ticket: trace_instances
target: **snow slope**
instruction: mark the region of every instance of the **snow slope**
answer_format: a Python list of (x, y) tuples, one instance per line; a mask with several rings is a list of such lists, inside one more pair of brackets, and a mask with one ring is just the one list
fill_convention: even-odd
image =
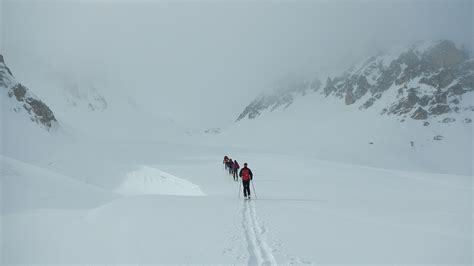
[(61, 209), (89, 209), (109, 201), (117, 196), (113, 192), (107, 191), (45, 169), (10, 158), (4, 156), (0, 156), (0, 162), (2, 190), (2, 213), (14, 212), (23, 210), (60, 208)]
[[(73, 263), (196, 264), (327, 264), (472, 264), (472, 176), (434, 174), (381, 169), (319, 160), (302, 156), (286, 155), (251, 150), (189, 146), (188, 150), (171, 152), (167, 160), (149, 159), (146, 165), (137, 171), (158, 179), (165, 172), (196, 185), (206, 196), (161, 195), (168, 193), (141, 195), (120, 195), (104, 204), (79, 210), (66, 206), (32, 206), (25, 208), (17, 207), (15, 212), (2, 212), (2, 264), (28, 263), (61, 264)], [(239, 185), (224, 171), (221, 162), (224, 151), (241, 162), (247, 161), (254, 172), (254, 186), (257, 193), (252, 201), (239, 200)], [(27, 167), (7, 159), (7, 164), (17, 169)], [(14, 184), (2, 181), (4, 190), (9, 190)], [(58, 179), (49, 189), (54, 192), (57, 183), (64, 183)], [(22, 178), (26, 184), (33, 184), (26, 178)], [(158, 144), (149, 149), (163, 148)], [(84, 192), (85, 198), (93, 192)]]
[[(302, 264), (447, 264), (472, 265), (473, 236), (472, 123), (441, 123), (446, 117), (440, 116), (426, 128), (421, 121), (387, 119), (374, 111), (355, 112), (356, 105), (342, 107), (338, 99), (324, 98), (314, 95), (298, 99), (285, 110), (276, 110), (256, 120), (245, 120), (230, 126), (218, 134), (197, 135), (183, 139), (178, 128), (164, 120), (156, 119), (129, 104), (126, 96), (102, 94), (109, 104), (105, 110), (67, 109), (57, 112), (59, 128), (47, 131), (13, 113), (2, 114), (2, 146), (0, 150), (0, 264), (244, 264), (251, 265)], [(240, 184), (232, 179), (222, 167), (223, 155), (248, 163), (254, 174), (251, 202), (241, 199)], [(41, 89), (40, 95), (56, 110), (62, 110), (62, 97)], [(375, 103), (383, 105), (390, 101), (390, 95), (385, 95)], [(458, 122), (467, 117), (453, 114)]]
[[(431, 122), (430, 126), (423, 126), (424, 122), (410, 119), (402, 121), (382, 116), (376, 111), (377, 107), (360, 112), (355, 105), (342, 105), (339, 99), (313, 94), (295, 99), (294, 103), (285, 109), (278, 109), (268, 113), (256, 119), (246, 119), (224, 128), (222, 133), (216, 136), (208, 137), (206, 143), (210, 145), (216, 145), (244, 147), (284, 154), (302, 155), (315, 158), (352, 164), (411, 171), (472, 175), (473, 155), (472, 157), (473, 144), (472, 140), (473, 136), (472, 123), (464, 123), (460, 122), (466, 118), (472, 118), (472, 114), (457, 114), (441, 115)], [(383, 105), (391, 100), (390, 95), (384, 95), (375, 105)], [(446, 124), (441, 121), (448, 117), (454, 118), (459, 122)], [(442, 140), (435, 140), (435, 136), (442, 136)], [(474, 95), (470, 94), (471, 100)]]
[(328, 78), (325, 87), (317, 78), (312, 82), (302, 80), (283, 85), (286, 91), (276, 86), (274, 92), (261, 95), (251, 102), (237, 118), (237, 122), (223, 129), (218, 137), (208, 137), (208, 145), (224, 145), (250, 148), (286, 154), (302, 155), (315, 158), (352, 164), (411, 171), (472, 175), (473, 155), (473, 132), (472, 128), (474, 95), (474, 63), (463, 50), (457, 48), (453, 42), (442, 40), (441, 41), (421, 43), (407, 48), (394, 49), (391, 53), (375, 55), (362, 61), (339, 76)]

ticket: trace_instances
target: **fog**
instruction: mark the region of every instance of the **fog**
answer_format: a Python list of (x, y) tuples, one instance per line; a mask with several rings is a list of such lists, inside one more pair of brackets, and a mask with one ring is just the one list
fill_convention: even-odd
[(87, 80), (92, 83), (106, 84), (102, 89), (112, 93), (116, 91), (133, 97), (138, 104), (157, 114), (170, 117), (182, 123), (197, 127), (217, 126), (232, 122), (243, 108), (257, 95), (270, 87), (277, 80), (290, 74), (307, 77), (339, 73), (361, 58), (392, 47), (425, 40), (449, 39), (473, 49), (473, 1), (272, 1), (259, 3), (248, 1), (208, 1), (178, 2), (148, 1), (65, 1), (61, 2), (35, 1), (6, 1), (1, 2), (1, 52), (17, 78), (34, 90), (38, 77), (43, 70), (72, 82)]

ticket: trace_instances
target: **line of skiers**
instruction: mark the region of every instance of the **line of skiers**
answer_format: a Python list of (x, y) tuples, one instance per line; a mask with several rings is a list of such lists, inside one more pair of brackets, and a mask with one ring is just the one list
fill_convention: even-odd
[[(242, 180), (244, 198), (246, 199), (250, 199), (250, 183), (253, 178), (253, 174), (251, 170), (247, 167), (247, 163), (244, 163), (244, 167), (239, 172), (240, 166), (237, 160), (233, 160), (226, 155), (225, 157), (224, 155), (223, 165), (224, 163), (225, 168), (234, 179), (234, 181), (238, 181), (239, 176)], [(236, 174), (239, 173), (238, 175)]]

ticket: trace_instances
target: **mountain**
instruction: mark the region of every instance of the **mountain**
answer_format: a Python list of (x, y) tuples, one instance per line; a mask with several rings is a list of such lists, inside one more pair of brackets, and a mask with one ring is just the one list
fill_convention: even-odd
[[(287, 87), (287, 90), (276, 89), (273, 93), (262, 95), (250, 103), (238, 117), (237, 121), (247, 118), (254, 119), (265, 111), (273, 111), (282, 106), (287, 107), (293, 103), (295, 97), (312, 91), (321, 94), (326, 97), (335, 97), (344, 101), (345, 105), (357, 105), (360, 110), (377, 107), (380, 114), (399, 116), (401, 121), (407, 118), (418, 120), (432, 120), (441, 114), (460, 113), (474, 111), (474, 107), (469, 99), (469, 93), (474, 90), (474, 62), (466, 51), (457, 48), (453, 42), (444, 40), (415, 45), (403, 50), (373, 56), (363, 61), (336, 77), (328, 77), (325, 86), (321, 86), (321, 82), (317, 78), (312, 82), (303, 82)], [(469, 123), (470, 118), (463, 121)], [(383, 104), (374, 104), (377, 102), (383, 102)]]
[(328, 78), (324, 85), (319, 78), (294, 80), (278, 83), (275, 90), (261, 95), (250, 103), (237, 118), (237, 122), (222, 128), (221, 134), (209, 137), (207, 141), (211, 145), (219, 144), (266, 151), (271, 153), (304, 156), (324, 160), (386, 169), (468, 175), (472, 175), (472, 125), (474, 78), (474, 61), (448, 40), (416, 45), (371, 57), (362, 61), (338, 76)]
[(70, 107), (83, 108), (81, 109), (87, 108), (88, 111), (95, 111), (106, 110), (108, 106), (108, 103), (104, 96), (102, 95), (96, 87), (92, 86), (85, 86), (79, 87), (76, 83), (75, 85), (71, 85), (65, 88), (64, 92), (65, 96), (66, 102)]
[(131, 86), (127, 86), (109, 77), (106, 73), (92, 70), (94, 66), (85, 64), (83, 68), (68, 71), (60, 69), (45, 62), (31, 60), (30, 64), (20, 62), (23, 72), (16, 74), (22, 77), (22, 82), (29, 84), (33, 87), (35, 94), (41, 97), (42, 101), (47, 103), (49, 108), (54, 111), (54, 117), (64, 130), (75, 138), (124, 139), (130, 139), (167, 140), (171, 138), (186, 138), (185, 127), (173, 122), (170, 118), (151, 112), (155, 107), (148, 108), (140, 102), (140, 97), (150, 97), (137, 94), (136, 90)]
[(293, 77), (289, 79), (283, 79), (277, 82), (275, 90), (271, 93), (263, 94), (259, 96), (248, 105), (238, 117), (237, 120), (238, 121), (247, 117), (251, 119), (258, 117), (263, 112), (266, 110), (272, 111), (280, 107), (285, 108), (292, 104), (295, 98), (299, 95), (304, 96), (309, 91), (316, 92), (321, 88), (322, 84), (317, 78), (310, 82), (308, 81), (295, 80)]
[(53, 113), (49, 107), (26, 87), (17, 81), (14, 77), (10, 69), (6, 65), (3, 57), (0, 53), (0, 86), (2, 105), (2, 113), (3, 119), (12, 112), (18, 113), (24, 118), (26, 118), (38, 124), (48, 130), (49, 130), (57, 124), (57, 121)]

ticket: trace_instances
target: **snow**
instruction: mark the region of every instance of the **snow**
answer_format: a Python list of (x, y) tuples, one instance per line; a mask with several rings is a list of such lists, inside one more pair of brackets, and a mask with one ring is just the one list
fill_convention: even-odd
[[(251, 119), (243, 120), (225, 129), (223, 133), (207, 140), (208, 145), (229, 145), (227, 140), (232, 139), (237, 140), (235, 146), (258, 149), (273, 153), (282, 154), (302, 155), (324, 160), (389, 169), (397, 169), (409, 171), (467, 175), (472, 175), (472, 150), (467, 143), (471, 143), (473, 134), (472, 123), (461, 123), (470, 113), (450, 113), (438, 118), (451, 117), (456, 118), (458, 123), (445, 124), (432, 121), (429, 127), (423, 126), (423, 122), (409, 118), (404, 121), (400, 122), (403, 117), (380, 115), (381, 111), (395, 101), (397, 94), (397, 89), (390, 88), (370, 109), (360, 111), (358, 104), (346, 106), (342, 100), (317, 94), (296, 98), (293, 104), (284, 110), (277, 110), (263, 114), (257, 119)], [(436, 141), (432, 139), (437, 135), (443, 135), (446, 141)], [(414, 148), (409, 142), (414, 141)]]
[[(18, 113), (4, 112), (3, 150), (1, 160), (1, 264), (233, 264), (264, 265), (289, 264), (472, 264), (472, 157), (471, 124), (454, 124), (449, 127), (434, 124), (428, 129), (411, 120), (408, 129), (378, 113), (355, 111), (356, 106), (346, 106), (336, 99), (309, 93), (286, 109), (268, 113), (259, 120), (244, 120), (216, 135), (195, 136), (188, 140), (177, 138), (158, 141), (138, 140), (134, 137), (104, 140), (99, 132), (96, 139), (69, 128), (61, 120), (59, 129), (49, 132), (27, 120), (18, 119)], [(239, 185), (222, 167), (223, 155), (248, 163), (254, 174), (252, 200), (243, 201)], [(442, 134), (446, 138), (440, 142), (432, 141), (433, 134)], [(375, 103), (391, 100), (388, 94)], [(415, 147), (410, 147), (408, 140), (415, 140)], [(327, 111), (331, 113), (331, 119), (326, 118)]]
[(30, 164), (26, 163), (3, 156), (0, 156), (0, 166), (2, 177), (2, 212), (18, 211), (20, 210), (60, 208), (62, 209), (91, 208), (104, 203), (116, 197), (115, 193), (101, 189), (79, 181)]
[[(76, 209), (69, 206), (51, 204), (62, 202), (71, 196), (51, 197), (66, 184), (68, 179), (34, 167), (34, 172), (22, 172), (34, 166), (6, 159), (7, 165), (18, 173), (14, 178), (23, 178), (19, 183), (32, 184), (26, 177), (46, 179), (44, 185), (35, 188), (42, 197), (50, 201), (47, 205), (27, 206), (16, 206), (15, 211), (2, 210), (3, 235), (2, 242), (3, 264), (20, 263), (62, 264), (71, 263), (196, 264), (324, 264), (383, 264), (387, 263), (420, 264), (471, 264), (472, 238), (472, 176), (447, 175), (400, 171), (357, 166), (302, 157), (230, 149), (214, 150), (204, 156), (200, 155), (206, 148), (189, 149), (186, 160), (179, 159), (183, 154), (175, 153), (167, 164), (155, 164), (151, 169), (144, 167), (141, 171), (146, 173), (155, 172), (159, 169), (176, 177), (184, 177), (201, 188), (206, 196), (158, 195), (116, 195), (107, 202), (91, 207)], [(221, 155), (228, 151), (232, 157), (248, 162), (255, 175), (253, 182), (257, 195), (252, 191), (254, 199), (247, 201), (238, 198), (239, 183), (233, 181), (222, 167)], [(9, 182), (2, 182), (4, 191), (10, 191), (20, 198), (30, 194)], [(109, 192), (78, 183), (76, 187), (86, 187), (81, 202), (91, 197), (93, 191), (100, 191), (107, 196)], [(54, 183), (48, 182), (43, 173), (54, 176)]]
[[(24, 113), (11, 112), (12, 98), (2, 97), (0, 167), (1, 210), (0, 215), (0, 264), (245, 264), (249, 265), (304, 264), (453, 264), (472, 265), (473, 184), (472, 123), (457, 123), (471, 114), (448, 114), (458, 121), (449, 125), (433, 121), (429, 127), (423, 127), (422, 122), (408, 119), (402, 123), (379, 112), (396, 98), (397, 91), (391, 89), (368, 110), (358, 111), (359, 105), (346, 106), (340, 99), (313, 93), (298, 98), (287, 108), (268, 112), (254, 120), (245, 119), (222, 129), (221, 134), (183, 134), (183, 128), (161, 118), (156, 119), (139, 108), (131, 106), (127, 97), (115, 96), (106, 99), (110, 104), (104, 112), (57, 111), (58, 127), (50, 132), (30, 121)], [(242, 200), (240, 185), (223, 169), (223, 155), (248, 163), (254, 174), (252, 185), (252, 200)], [(46, 96), (54, 112), (65, 103), (59, 94)], [(443, 135), (443, 141), (432, 140), (435, 135)], [(474, 93), (462, 95), (472, 99)]]
[(198, 186), (190, 182), (157, 169), (146, 166), (140, 166), (137, 170), (127, 173), (124, 181), (116, 191), (121, 194), (130, 195), (151, 194), (174, 195), (184, 195), (193, 196), (204, 195)]

